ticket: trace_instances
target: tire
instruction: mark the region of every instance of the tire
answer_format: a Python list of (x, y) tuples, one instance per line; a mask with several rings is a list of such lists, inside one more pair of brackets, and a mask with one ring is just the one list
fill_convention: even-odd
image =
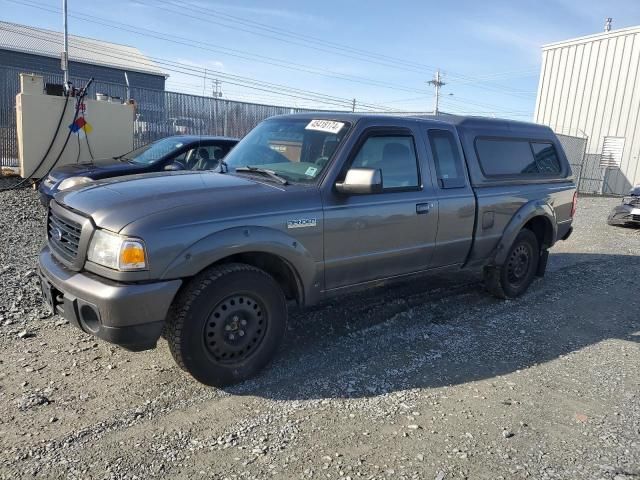
[(486, 267), (485, 272), (485, 283), (487, 290), (495, 296), (504, 299), (518, 297), (526, 291), (535, 277), (540, 259), (540, 252), (537, 238), (531, 230), (525, 228), (519, 232), (510, 248), (505, 261), (503, 265), (498, 267)]
[(166, 335), (170, 350), (177, 364), (200, 382), (210, 386), (224, 387), (243, 381), (255, 375), (270, 362), (281, 343), (286, 331), (287, 309), (283, 291), (274, 279), (264, 271), (245, 264), (224, 264), (206, 270), (192, 279), (178, 295), (171, 308), (167, 322)]

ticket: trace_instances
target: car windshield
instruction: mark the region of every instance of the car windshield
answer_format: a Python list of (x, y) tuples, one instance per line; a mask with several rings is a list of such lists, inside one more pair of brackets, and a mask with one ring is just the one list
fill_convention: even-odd
[(184, 146), (185, 144), (183, 139), (175, 138), (165, 138), (138, 148), (120, 157), (122, 159), (136, 164), (149, 165), (164, 158), (169, 154), (178, 150)]
[(348, 123), (329, 120), (301, 119), (284, 118), (265, 121), (252, 130), (224, 159), (230, 172), (243, 166), (270, 170), (290, 182), (312, 183), (319, 177), (348, 131), (350, 126)]

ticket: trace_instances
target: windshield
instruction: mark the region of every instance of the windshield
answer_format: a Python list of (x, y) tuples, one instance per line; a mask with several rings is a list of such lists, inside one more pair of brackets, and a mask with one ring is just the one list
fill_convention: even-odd
[(319, 177), (349, 129), (349, 123), (326, 120), (299, 119), (276, 119), (263, 122), (250, 132), (226, 157), (225, 161), (230, 171), (242, 167), (254, 167), (271, 170), (281, 177), (291, 182), (313, 183)]
[(176, 138), (165, 138), (139, 148), (122, 156), (121, 158), (136, 164), (149, 165), (164, 158), (169, 154), (178, 150), (185, 145), (184, 140)]

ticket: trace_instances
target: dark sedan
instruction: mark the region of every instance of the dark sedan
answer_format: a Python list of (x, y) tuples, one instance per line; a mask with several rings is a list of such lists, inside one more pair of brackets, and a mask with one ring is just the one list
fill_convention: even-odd
[(79, 185), (91, 182), (95, 180), (134, 174), (174, 170), (208, 170), (217, 168), (224, 157), (237, 143), (238, 139), (223, 137), (201, 136), (170, 136), (141, 147), (119, 157), (63, 166), (56, 168), (40, 183), (39, 190), (41, 203), (46, 206), (57, 192)]

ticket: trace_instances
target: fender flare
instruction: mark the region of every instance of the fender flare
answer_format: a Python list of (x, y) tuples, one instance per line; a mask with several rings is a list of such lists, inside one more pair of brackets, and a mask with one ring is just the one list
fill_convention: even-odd
[(541, 200), (532, 200), (521, 207), (516, 213), (507, 225), (499, 242), (496, 248), (492, 264), (496, 266), (500, 266), (504, 264), (510, 247), (514, 242), (516, 237), (523, 227), (534, 217), (544, 217), (550, 222), (552, 230), (551, 243), (549, 247), (555, 243), (557, 236), (557, 223), (554, 209), (547, 203)]
[(245, 226), (226, 229), (212, 234), (193, 243), (174, 258), (161, 275), (161, 279), (167, 279), (192, 277), (216, 262), (237, 254), (248, 253), (265, 253), (274, 255), (280, 258), (288, 265), (295, 277), (303, 302), (314, 296), (311, 291), (322, 287), (318, 282), (320, 273), (314, 258), (310, 253), (299, 241), (281, 231), (266, 227), (252, 226)]

